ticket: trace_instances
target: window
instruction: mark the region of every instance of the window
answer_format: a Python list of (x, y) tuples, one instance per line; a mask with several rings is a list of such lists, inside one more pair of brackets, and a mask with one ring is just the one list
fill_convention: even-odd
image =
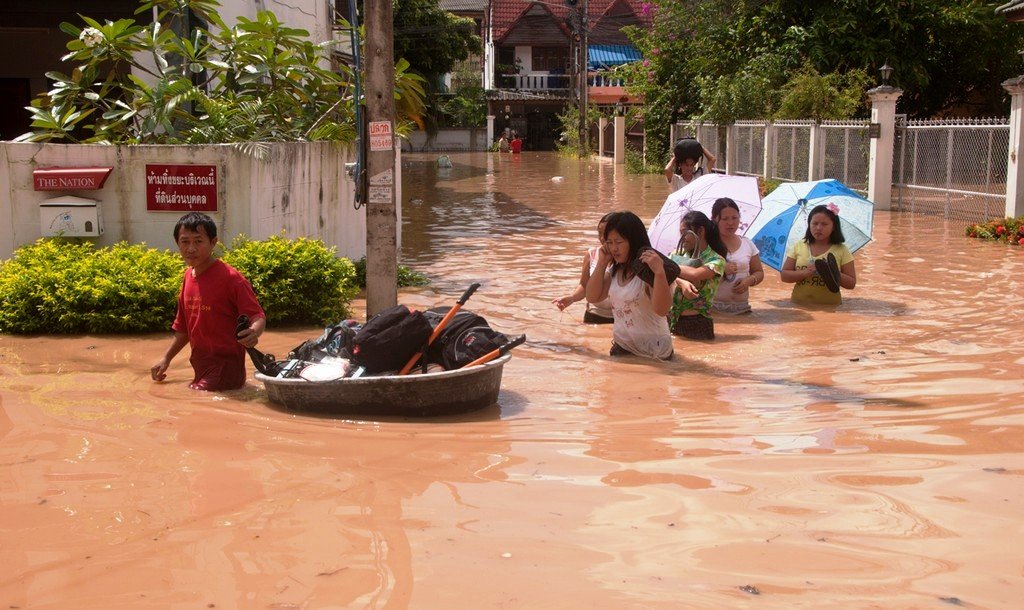
[(568, 70), (569, 50), (567, 47), (532, 47), (532, 69), (535, 71), (544, 71), (560, 73), (564, 73)]

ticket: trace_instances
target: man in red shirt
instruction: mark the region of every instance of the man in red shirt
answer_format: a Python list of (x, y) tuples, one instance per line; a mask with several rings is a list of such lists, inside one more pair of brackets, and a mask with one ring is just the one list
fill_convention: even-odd
[[(265, 316), (248, 281), (236, 269), (212, 256), (217, 240), (217, 226), (209, 215), (193, 212), (180, 218), (174, 229), (174, 237), (182, 257), (189, 266), (185, 272), (175, 320), (172, 327), (176, 335), (163, 358), (151, 368), (152, 379), (163, 381), (171, 361), (187, 343), (191, 346), (190, 362), (196, 374), (189, 387), (198, 390), (228, 390), (242, 387), (246, 381), (245, 347), (254, 347), (265, 328)], [(247, 315), (251, 322), (250, 326), (236, 335), (236, 321), (241, 314)]]
[(522, 140), (517, 133), (513, 133), (513, 139), (510, 144), (510, 152), (513, 154), (520, 154), (522, 149)]

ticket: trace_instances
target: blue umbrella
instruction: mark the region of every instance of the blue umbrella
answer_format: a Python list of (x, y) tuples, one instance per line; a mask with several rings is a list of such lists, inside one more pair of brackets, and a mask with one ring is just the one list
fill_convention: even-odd
[(807, 229), (809, 212), (818, 205), (827, 205), (838, 214), (846, 245), (852, 254), (871, 240), (873, 216), (873, 203), (840, 182), (832, 179), (800, 183), (784, 183), (762, 199), (762, 211), (744, 233), (753, 241), (760, 251), (760, 258), (764, 263), (777, 270), (781, 270), (787, 248), (795, 240), (803, 239)]

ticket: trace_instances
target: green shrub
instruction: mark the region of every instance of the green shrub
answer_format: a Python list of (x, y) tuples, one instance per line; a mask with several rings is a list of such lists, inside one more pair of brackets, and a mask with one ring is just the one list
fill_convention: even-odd
[(627, 173), (632, 174), (658, 174), (663, 172), (664, 168), (664, 164), (658, 165), (655, 163), (650, 163), (645, 160), (642, 151), (631, 146), (627, 145), (625, 149), (625, 168)]
[[(431, 281), (423, 274), (415, 271), (403, 265), (398, 265), (397, 270), (397, 284), (399, 287), (420, 286), (428, 285)], [(366, 289), (366, 259), (362, 258), (354, 262), (357, 282), (360, 288)]]
[(234, 267), (250, 281), (270, 324), (291, 324), (314, 323), (324, 325), (334, 323), (348, 317), (350, 302), (358, 292), (355, 267), (349, 259), (336, 257), (334, 248), (328, 248), (321, 241), (305, 238), (290, 239), (276, 235), (262, 241), (254, 241), (244, 236), (234, 238), (222, 259)]
[(141, 332), (168, 328), (173, 319), (184, 266), (178, 254), (149, 248), (142, 244), (121, 244), (97, 250), (92, 243), (75, 243), (62, 239), (41, 239), (33, 244), (19, 248), (12, 259), (0, 264), (0, 333), (80, 333)]
[[(0, 263), (0, 332), (25, 334), (147, 332), (168, 330), (174, 318), (184, 265), (178, 253), (151, 249), (144, 244), (122, 243), (106, 248), (59, 238), (43, 239), (18, 249), (12, 259)], [(314, 239), (274, 237), (258, 242), (239, 236), (221, 256), (250, 280), (271, 324), (329, 324), (349, 316), (349, 304), (359, 290), (355, 267), (349, 259), (335, 257), (335, 250)]]

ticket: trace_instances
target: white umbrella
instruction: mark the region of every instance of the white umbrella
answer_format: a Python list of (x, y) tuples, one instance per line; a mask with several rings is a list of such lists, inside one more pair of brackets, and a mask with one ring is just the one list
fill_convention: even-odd
[(710, 219), (712, 206), (717, 199), (727, 197), (735, 201), (740, 211), (741, 224), (738, 232), (742, 233), (755, 220), (761, 209), (761, 200), (756, 178), (749, 176), (738, 176), (713, 173), (699, 177), (679, 190), (669, 194), (661, 210), (651, 223), (648, 233), (652, 246), (665, 254), (671, 254), (676, 248), (680, 239), (680, 223), (683, 216), (690, 211), (701, 211)]

